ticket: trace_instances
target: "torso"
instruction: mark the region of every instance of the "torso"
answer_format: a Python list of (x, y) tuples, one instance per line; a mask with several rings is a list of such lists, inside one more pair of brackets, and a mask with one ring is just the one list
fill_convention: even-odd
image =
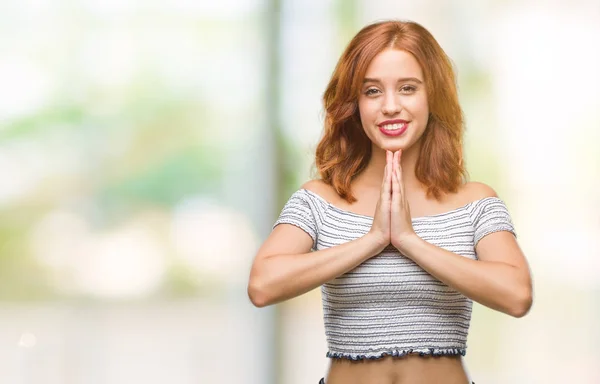
[[(329, 372), (325, 380), (325, 384), (363, 384), (367, 383), (394, 384), (423, 384), (437, 382), (442, 382), (450, 384), (462, 384), (469, 383), (461, 356), (441, 356), (435, 357), (429, 356), (407, 355), (402, 357), (386, 357), (372, 360), (368, 359), (356, 361), (345, 359), (332, 358)], [(441, 200), (428, 199), (424, 191), (407, 191), (412, 218), (434, 215), (454, 210), (482, 197), (488, 193), (489, 187), (479, 183), (467, 183), (459, 188), (457, 193), (445, 195)], [(334, 206), (346, 211), (366, 216), (373, 216), (379, 197), (379, 190), (359, 185), (353, 185), (352, 191), (357, 200), (354, 204), (348, 204), (344, 199), (340, 198), (332, 187), (319, 180), (314, 180), (304, 185), (304, 188), (317, 194)]]
[(416, 355), (409, 355), (399, 358), (387, 357), (376, 360), (367, 360), (355, 361), (344, 359), (332, 359), (328, 375), (325, 379), (325, 384), (363, 384), (367, 383), (390, 384), (428, 384), (433, 383), (456, 384), (465, 384), (469, 382), (460, 356), (423, 357)]

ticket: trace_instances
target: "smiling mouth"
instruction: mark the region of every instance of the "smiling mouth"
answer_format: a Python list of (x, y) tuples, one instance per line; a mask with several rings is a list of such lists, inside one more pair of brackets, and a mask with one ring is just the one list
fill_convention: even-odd
[(389, 124), (380, 126), (380, 128), (385, 130), (388, 131), (395, 131), (401, 129), (408, 124), (406, 123), (396, 123), (394, 124)]
[(387, 124), (383, 124), (379, 125), (379, 128), (382, 133), (387, 136), (394, 137), (404, 134), (407, 130), (409, 122), (393, 122), (395, 123)]

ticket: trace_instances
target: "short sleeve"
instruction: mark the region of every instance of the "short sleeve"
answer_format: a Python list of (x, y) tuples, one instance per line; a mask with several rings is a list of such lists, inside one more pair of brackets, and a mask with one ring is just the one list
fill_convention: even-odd
[(313, 240), (313, 249), (316, 244), (318, 232), (317, 217), (316, 207), (312, 201), (310, 195), (304, 190), (298, 190), (289, 199), (284, 206), (278, 218), (273, 226), (273, 230), (278, 224), (291, 224), (305, 231)]
[(515, 237), (516, 234), (513, 223), (505, 203), (500, 199), (496, 197), (489, 197), (478, 201), (472, 213), (472, 220), (474, 228), (474, 245), (475, 247), (482, 238), (492, 233), (500, 231), (506, 231), (511, 232)]

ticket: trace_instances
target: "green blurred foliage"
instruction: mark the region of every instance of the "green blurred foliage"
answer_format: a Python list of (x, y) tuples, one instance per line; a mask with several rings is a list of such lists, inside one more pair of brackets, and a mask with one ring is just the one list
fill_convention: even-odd
[[(54, 174), (41, 181), (34, 189), (7, 205), (0, 207), (0, 300), (48, 299), (60, 295), (47, 280), (51, 274), (40, 266), (31, 253), (29, 234), (31, 228), (50, 211), (59, 207), (65, 207), (83, 216), (98, 230), (114, 226), (147, 209), (169, 210), (181, 200), (191, 195), (218, 196), (223, 170), (219, 158), (222, 150), (203, 137), (202, 122), (206, 120), (205, 108), (194, 99), (170, 95), (167, 89), (154, 88), (145, 90), (165, 97), (137, 98), (135, 93), (118, 108), (99, 113), (87, 104), (57, 104), (4, 124), (0, 129), (0, 146), (16, 141), (49, 142), (59, 136), (75, 154), (74, 158), (82, 164), (82, 171), (75, 174)], [(164, 286), (176, 294), (190, 295), (196, 286), (179, 265), (173, 265)], [(38, 155), (50, 158), (57, 155), (49, 144), (48, 151)]]

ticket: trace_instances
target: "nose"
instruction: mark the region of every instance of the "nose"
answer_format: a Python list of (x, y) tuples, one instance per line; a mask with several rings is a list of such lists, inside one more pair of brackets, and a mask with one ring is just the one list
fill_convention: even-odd
[(382, 109), (382, 113), (386, 115), (393, 115), (399, 113), (401, 110), (401, 106), (399, 101), (396, 95), (392, 93), (392, 94), (386, 94), (383, 101)]

